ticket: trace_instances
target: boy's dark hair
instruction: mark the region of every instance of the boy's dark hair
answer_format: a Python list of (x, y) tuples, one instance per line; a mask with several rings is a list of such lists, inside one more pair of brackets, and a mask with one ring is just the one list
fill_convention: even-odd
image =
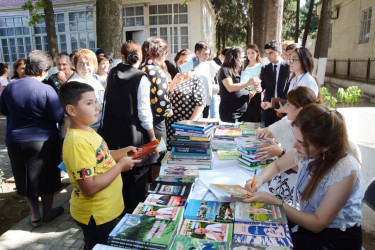
[(58, 94), (60, 103), (63, 108), (65, 113), (67, 113), (66, 110), (66, 106), (70, 104), (71, 105), (76, 106), (81, 98), (82, 98), (82, 94), (88, 92), (94, 92), (95, 90), (90, 85), (83, 83), (75, 81), (71, 81), (71, 82), (66, 83), (61, 86)]
[(0, 65), (0, 76), (1, 76), (5, 73), (5, 69), (8, 69), (9, 67), (7, 63), (5, 62), (1, 62)]
[(45, 51), (39, 50), (33, 50), (28, 56), (26, 62), (25, 71), (25, 75), (32, 76), (36, 76), (40, 75), (43, 71), (48, 71), (53, 65), (53, 60), (51, 56), (47, 53)]
[(281, 50), (281, 46), (280, 42), (276, 41), (277, 40), (273, 40), (265, 44), (264, 50), (265, 49), (271, 49), (275, 51), (279, 51)]
[(197, 51), (199, 52), (203, 49), (210, 49), (209, 45), (205, 42), (203, 41), (201, 41), (195, 44), (194, 52), (198, 52)]

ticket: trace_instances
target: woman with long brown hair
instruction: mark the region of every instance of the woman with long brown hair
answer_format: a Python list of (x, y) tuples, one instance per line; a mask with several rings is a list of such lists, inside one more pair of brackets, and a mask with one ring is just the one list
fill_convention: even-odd
[[(246, 111), (243, 115), (240, 120), (248, 122), (261, 122), (261, 89), (257, 90), (249, 90), (249, 96), (250, 100), (248, 104), (248, 107)], [(244, 71), (249, 73), (251, 78), (255, 77), (259, 77), (261, 70), (262, 66), (263, 66), (260, 60), (260, 50), (256, 44), (250, 44), (247, 49), (246, 52), (245, 66)]]
[[(296, 119), (292, 124), (295, 138), (294, 148), (276, 161), (267, 166), (256, 179), (254, 188), (250, 186), (252, 182), (248, 181), (246, 187), (252, 193), (252, 197), (246, 201), (253, 202), (262, 202), (272, 204), (280, 204), (284, 207), (288, 220), (296, 225), (292, 230), (292, 238), (295, 249), (361, 249), (362, 238), (361, 231), (362, 210), (361, 210), (364, 191), (363, 187), (364, 181), (362, 176), (359, 162), (349, 145), (348, 137), (345, 122), (342, 115), (337, 110), (330, 110), (325, 106), (317, 104), (308, 104), (298, 115)], [(299, 168), (294, 198), (299, 205), (299, 209), (288, 205), (273, 195), (268, 193), (255, 191), (264, 183), (268, 181), (278, 173), (291, 168), (298, 163)]]

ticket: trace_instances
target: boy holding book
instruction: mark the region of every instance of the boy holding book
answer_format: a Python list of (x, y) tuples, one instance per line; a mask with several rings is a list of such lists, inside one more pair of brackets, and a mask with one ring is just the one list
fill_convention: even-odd
[(109, 151), (105, 141), (93, 130), (89, 126), (97, 121), (99, 113), (99, 109), (96, 99), (94, 89), (90, 86), (86, 84), (77, 82), (70, 82), (63, 85), (60, 89), (59, 96), (60, 102), (66, 114), (69, 116), (71, 123), (66, 135), (63, 146), (63, 158), (70, 180), (74, 187), (70, 201), (70, 211), (72, 216), (76, 222), (82, 229), (84, 235), (85, 249), (92, 249), (97, 243), (106, 244), (109, 234), (116, 225), (118, 221), (115, 219), (124, 211), (124, 205), (122, 195), (122, 182), (120, 173), (131, 170), (135, 164), (140, 162), (140, 160), (134, 160), (127, 156), (129, 151), (136, 152), (136, 148), (131, 146), (117, 150), (113, 150)]

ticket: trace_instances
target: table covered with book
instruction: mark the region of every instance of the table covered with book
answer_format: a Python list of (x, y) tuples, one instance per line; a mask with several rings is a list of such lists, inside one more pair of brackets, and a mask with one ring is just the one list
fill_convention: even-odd
[[(126, 214), (110, 234), (108, 241), (109, 246), (133, 249), (137, 248), (144, 249), (292, 249), (293, 246), (284, 209), (280, 204), (245, 203), (240, 200), (249, 194), (242, 188), (247, 180), (253, 178), (255, 170), (259, 172), (269, 161), (257, 161), (254, 155), (255, 150), (267, 143), (254, 137), (254, 132), (261, 124), (249, 123), (233, 125), (219, 125), (203, 124), (201, 130), (196, 130), (191, 121), (174, 126), (175, 134), (172, 151), (166, 154), (163, 160), (159, 176), (149, 187), (148, 195), (144, 202), (139, 204), (132, 214)], [(223, 133), (231, 136), (215, 136)], [(105, 246), (96, 246), (100, 249)]]

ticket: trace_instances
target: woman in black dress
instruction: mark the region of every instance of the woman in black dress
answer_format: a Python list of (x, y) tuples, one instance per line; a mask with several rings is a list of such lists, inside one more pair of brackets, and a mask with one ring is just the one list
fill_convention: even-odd
[(245, 89), (251, 85), (254, 85), (254, 90), (257, 90), (260, 86), (260, 81), (258, 77), (252, 78), (246, 82), (240, 82), (241, 74), (241, 68), (243, 61), (244, 53), (240, 47), (232, 47), (226, 54), (224, 62), (221, 68), (218, 73), (218, 79), (220, 90), (220, 94), (221, 100), (219, 108), (220, 117), (222, 121), (227, 122), (236, 122), (243, 114), (246, 110), (250, 100), (249, 93), (249, 90)]
[[(107, 144), (110, 150), (114, 150), (132, 145), (136, 147), (140, 146), (156, 139), (153, 127), (153, 119), (150, 102), (150, 83), (145, 73), (139, 70), (138, 68), (142, 59), (141, 47), (138, 43), (131, 41), (123, 44), (121, 51), (121, 55), (123, 62), (119, 64), (111, 70), (107, 79), (107, 85), (105, 93), (103, 123), (99, 132)], [(150, 156), (135, 167), (130, 171), (121, 173), (123, 181), (123, 195), (126, 213), (131, 213), (140, 202), (144, 201), (145, 195), (145, 183), (147, 179), (148, 165), (155, 159)]]
[[(175, 122), (183, 120), (197, 120), (201, 117), (203, 110), (205, 106), (205, 93), (202, 79), (198, 77), (194, 74), (194, 71), (191, 71), (182, 76), (179, 72), (175, 77), (169, 86), (169, 98), (172, 104), (173, 110), (173, 115), (166, 119), (167, 130), (168, 144), (170, 140), (173, 136), (173, 131), (172, 126)], [(188, 49), (181, 49), (176, 55), (174, 59), (177, 67), (191, 59), (192, 59), (193, 55)]]
[[(34, 50), (28, 56), (25, 68), (26, 77), (12, 81), (4, 90), (0, 99), (0, 112), (8, 117), (9, 123), (7, 127), (6, 136), (9, 157), (16, 184), (18, 194), (24, 196), (27, 201), (31, 211), (31, 224), (36, 227), (40, 225), (42, 221), (48, 222), (64, 212), (63, 207), (52, 209), (53, 197), (55, 192), (61, 189), (60, 171), (57, 167), (61, 160), (61, 145), (58, 130), (56, 124), (62, 121), (63, 117), (63, 110), (60, 105), (56, 91), (50, 86), (41, 82), (46, 78), (49, 70), (53, 63), (52, 59), (46, 52), (39, 50)], [(43, 218), (40, 213), (38, 197), (41, 197), (43, 212)]]

